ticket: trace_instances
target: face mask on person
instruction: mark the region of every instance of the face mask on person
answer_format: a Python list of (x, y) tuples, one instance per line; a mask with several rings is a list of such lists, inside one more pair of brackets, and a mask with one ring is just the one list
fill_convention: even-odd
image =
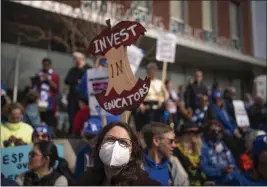
[(122, 166), (128, 163), (130, 159), (130, 152), (128, 148), (126, 147), (121, 146), (117, 140), (115, 143), (110, 143), (108, 142), (103, 144), (99, 152), (99, 154), (100, 158), (105, 165), (110, 167), (113, 166), (117, 167)]
[(218, 141), (222, 139), (222, 134), (221, 130), (215, 129), (217, 130), (212, 129), (209, 134), (210, 135), (208, 135), (210, 140), (213, 142), (214, 142)]

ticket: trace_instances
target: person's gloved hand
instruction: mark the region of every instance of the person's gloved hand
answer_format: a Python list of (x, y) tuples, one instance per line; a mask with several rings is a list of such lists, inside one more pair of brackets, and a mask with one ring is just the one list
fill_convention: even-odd
[(26, 145), (26, 143), (20, 138), (16, 138), (14, 142), (15, 146)]

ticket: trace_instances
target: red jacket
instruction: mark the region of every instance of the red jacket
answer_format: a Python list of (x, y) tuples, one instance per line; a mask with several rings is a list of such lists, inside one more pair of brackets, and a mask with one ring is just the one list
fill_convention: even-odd
[(76, 133), (81, 133), (84, 127), (84, 123), (88, 120), (90, 116), (89, 109), (90, 108), (86, 107), (77, 112), (77, 114), (75, 116), (72, 128), (72, 131)]

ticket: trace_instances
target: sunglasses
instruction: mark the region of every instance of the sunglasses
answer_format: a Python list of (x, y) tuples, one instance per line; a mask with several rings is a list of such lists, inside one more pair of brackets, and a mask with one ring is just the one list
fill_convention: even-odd
[(34, 158), (36, 156), (43, 156), (41, 155), (40, 155), (37, 153), (33, 151), (30, 151), (29, 154), (29, 158)]
[(113, 144), (117, 141), (118, 141), (119, 145), (123, 147), (130, 147), (132, 143), (131, 144), (131, 140), (124, 138), (117, 138), (113, 136), (108, 136), (105, 140), (104, 142), (106, 143)]
[(37, 134), (36, 133), (35, 138), (44, 139), (48, 139), (48, 135), (47, 134), (43, 134), (39, 135), (41, 134)]
[(224, 132), (220, 129), (211, 129), (211, 133), (221, 133)]
[(162, 137), (159, 138), (163, 139), (167, 139), (169, 144), (173, 144), (175, 141), (175, 139), (168, 138)]

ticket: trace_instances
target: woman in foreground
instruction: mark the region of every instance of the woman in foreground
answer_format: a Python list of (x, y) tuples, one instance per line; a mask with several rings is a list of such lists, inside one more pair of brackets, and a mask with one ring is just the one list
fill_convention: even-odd
[[(69, 170), (67, 161), (64, 159), (59, 157), (58, 154), (57, 148), (53, 142), (43, 140), (39, 142), (34, 144), (33, 149), (29, 154), (29, 163), (28, 165), (29, 171), (26, 172), (20, 175), (16, 178), (16, 182), (21, 186), (67, 186), (71, 184), (72, 178), (71, 171)], [(56, 163), (58, 160), (58, 165), (56, 170), (53, 169)]]
[(81, 186), (100, 186), (98, 185), (113, 186), (123, 185), (130, 186), (161, 186), (158, 182), (148, 178), (148, 174), (140, 168), (144, 161), (144, 155), (143, 150), (140, 143), (138, 139), (128, 124), (120, 122), (114, 122), (104, 127), (98, 136), (97, 143), (94, 149), (93, 158), (94, 165), (91, 169), (87, 170), (77, 183), (74, 185)]

